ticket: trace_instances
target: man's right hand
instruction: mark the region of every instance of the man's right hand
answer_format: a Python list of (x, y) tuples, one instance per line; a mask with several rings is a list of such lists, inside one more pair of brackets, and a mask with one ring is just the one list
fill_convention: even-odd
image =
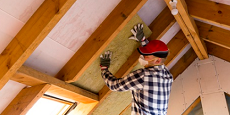
[(137, 24), (137, 26), (136, 24), (132, 30), (131, 28), (131, 31), (133, 35), (134, 36), (132, 36), (128, 39), (133, 39), (137, 41), (141, 42), (145, 40), (145, 38), (143, 30), (143, 24)]

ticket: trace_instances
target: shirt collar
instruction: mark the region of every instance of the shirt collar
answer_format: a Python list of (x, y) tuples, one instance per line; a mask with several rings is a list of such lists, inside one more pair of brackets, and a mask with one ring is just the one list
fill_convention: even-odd
[(156, 70), (161, 70), (165, 68), (165, 67), (164, 63), (163, 65), (157, 65), (149, 67), (146, 68), (152, 68)]

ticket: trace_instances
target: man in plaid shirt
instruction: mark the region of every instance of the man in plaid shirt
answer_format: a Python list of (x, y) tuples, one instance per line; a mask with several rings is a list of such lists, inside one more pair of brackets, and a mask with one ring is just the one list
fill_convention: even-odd
[(171, 89), (172, 81), (173, 83), (173, 78), (168, 69), (163, 64), (168, 54), (168, 49), (166, 44), (159, 40), (153, 40), (149, 42), (144, 36), (143, 29), (143, 24), (138, 24), (130, 31), (134, 34), (131, 38), (141, 42), (141, 47), (138, 48), (138, 50), (141, 55), (139, 59), (140, 63), (144, 65), (146, 68), (139, 69), (127, 75), (126, 77), (117, 79), (108, 69), (110, 64), (111, 55), (110, 51), (105, 52), (105, 54), (100, 56), (101, 60), (100, 66), (102, 71), (101, 74), (106, 84), (111, 90), (116, 91), (125, 91), (132, 90), (132, 110), (131, 115), (166, 115), (168, 106), (168, 101)]

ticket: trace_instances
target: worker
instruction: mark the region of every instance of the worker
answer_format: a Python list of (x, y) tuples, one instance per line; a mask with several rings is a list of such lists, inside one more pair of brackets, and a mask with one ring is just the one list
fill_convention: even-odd
[(129, 39), (133, 39), (141, 42), (141, 46), (137, 49), (141, 55), (139, 60), (141, 64), (145, 64), (143, 68), (134, 71), (130, 73), (126, 76), (122, 78), (117, 78), (107, 69), (110, 67), (110, 63), (112, 52), (108, 51), (100, 56), (100, 60), (101, 74), (107, 86), (113, 91), (126, 91), (131, 90), (132, 94), (132, 98), (131, 115), (167, 115), (168, 102), (170, 94), (172, 82), (173, 82), (173, 78), (171, 74), (167, 68), (164, 63), (168, 54), (168, 50), (167, 45), (163, 42), (159, 40), (153, 40), (149, 42), (145, 37), (143, 31), (143, 24), (136, 24), (131, 31), (134, 35)]

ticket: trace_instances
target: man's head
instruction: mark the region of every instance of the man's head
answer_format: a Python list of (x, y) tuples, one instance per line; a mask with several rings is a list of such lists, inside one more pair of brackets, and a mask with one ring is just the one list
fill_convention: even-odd
[(150, 41), (147, 45), (143, 47), (139, 47), (138, 50), (141, 55), (143, 55), (145, 60), (149, 62), (147, 63), (150, 65), (162, 65), (166, 59), (166, 58), (168, 54), (168, 49), (167, 45), (163, 42), (159, 40), (154, 40)]

